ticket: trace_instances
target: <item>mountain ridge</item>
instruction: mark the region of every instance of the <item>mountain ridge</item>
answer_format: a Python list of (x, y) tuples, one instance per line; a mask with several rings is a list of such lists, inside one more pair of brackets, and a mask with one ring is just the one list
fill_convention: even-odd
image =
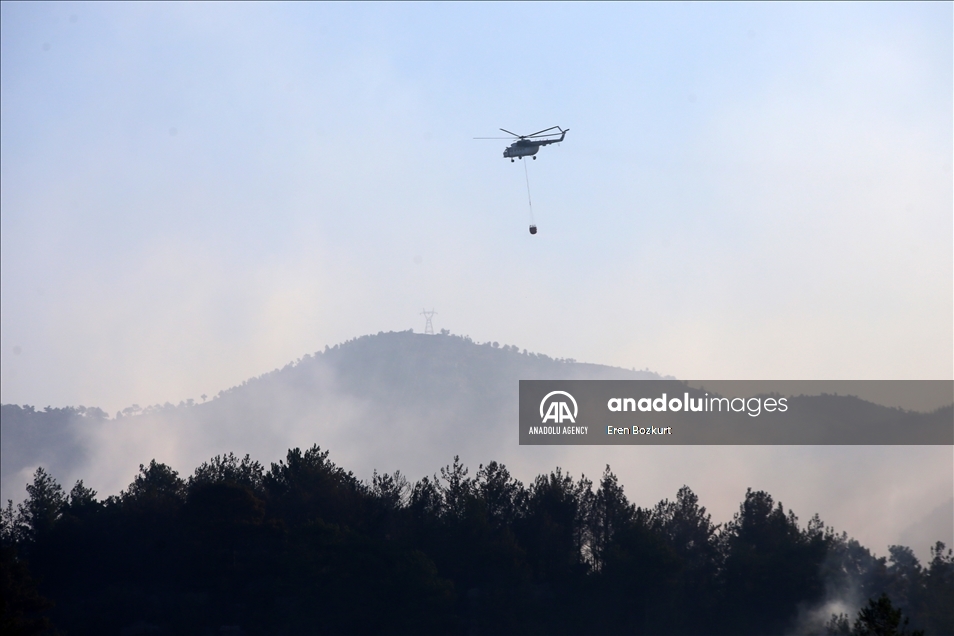
[[(3, 498), (14, 495), (6, 486), (19, 472), (23, 478), (39, 464), (65, 476), (78, 473), (83, 465), (95, 463), (96, 447), (127, 437), (121, 452), (146, 452), (148, 444), (130, 441), (137, 429), (140, 436), (159, 441), (163, 430), (177, 435), (177, 443), (157, 442), (154, 452), (175, 454), (190, 446), (189, 459), (200, 462), (217, 453), (256, 448), (280, 457), (294, 443), (306, 447), (315, 441), (338, 452), (359, 445), (347, 429), (380, 420), (382, 409), (389, 408), (388, 420), (410, 444), (442, 442), (484, 447), (488, 453), (495, 444), (482, 444), (472, 435), (459, 438), (464, 427), (443, 425), (458, 419), (459, 413), (484, 411), (499, 433), (509, 437), (516, 417), (516, 389), (519, 379), (664, 379), (658, 374), (552, 357), (493, 342), (480, 343), (445, 331), (432, 335), (404, 331), (363, 335), (318, 351), (221, 391), (209, 401), (127, 407), (112, 417), (97, 407), (75, 407), (36, 409), (32, 406), (2, 405)], [(414, 454), (415, 462), (431, 453)], [(145, 456), (136, 463), (150, 461)]]
[[(474, 467), (496, 460), (525, 480), (558, 466), (577, 474), (597, 475), (610, 463), (639, 500), (656, 501), (686, 484), (708, 497), (719, 517), (728, 519), (746, 486), (765, 488), (806, 509), (818, 511), (860, 534), (882, 522), (845, 501), (867, 501), (874, 483), (893, 488), (897, 478), (875, 469), (890, 454), (892, 465), (909, 465), (904, 480), (934, 484), (938, 459), (929, 447), (692, 447), (519, 446), (517, 426), (519, 379), (669, 379), (654, 373), (560, 359), (444, 333), (387, 332), (355, 338), (223, 390), (208, 402), (157, 405), (111, 418), (95, 406), (42, 410), (14, 405), (0, 407), (1, 498), (20, 500), (35, 468), (41, 465), (65, 485), (79, 479), (103, 494), (114, 494), (127, 487), (139, 466), (155, 459), (188, 473), (213, 456), (234, 452), (267, 463), (283, 458), (290, 447), (309, 448), (316, 443), (364, 480), (374, 473), (400, 471), (412, 479), (433, 474), (458, 454), (464, 464)], [(906, 526), (950, 498), (950, 485), (936, 484), (937, 492), (911, 510), (911, 517), (890, 522)], [(885, 526), (869, 543), (886, 545), (905, 528)], [(808, 480), (793, 480), (785, 475), (813, 466)], [(931, 535), (950, 538), (954, 532), (947, 524)], [(830, 479), (839, 479), (840, 487), (828, 496)], [(871, 412), (888, 413), (891, 409), (870, 404)], [(848, 398), (828, 398), (834, 407)], [(861, 471), (866, 477), (843, 478)]]

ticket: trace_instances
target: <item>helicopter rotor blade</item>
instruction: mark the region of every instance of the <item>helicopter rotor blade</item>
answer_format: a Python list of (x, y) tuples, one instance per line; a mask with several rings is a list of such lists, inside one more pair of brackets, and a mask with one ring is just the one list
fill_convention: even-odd
[(512, 132), (505, 129), (500, 128), (500, 130), (513, 136), (519, 138), (523, 138), (525, 137), (521, 135), (517, 135), (517, 134)]
[(509, 140), (512, 138), (508, 137), (476, 137), (472, 139), (487, 140)]
[(548, 128), (526, 136), (527, 137), (546, 136), (554, 136), (559, 133), (550, 133), (547, 135), (541, 133), (546, 133), (550, 130), (556, 129), (560, 130), (559, 126), (554, 126)]

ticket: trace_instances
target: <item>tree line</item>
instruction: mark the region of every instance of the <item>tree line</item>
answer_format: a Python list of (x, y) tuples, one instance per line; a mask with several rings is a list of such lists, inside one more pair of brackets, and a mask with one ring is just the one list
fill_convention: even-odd
[[(609, 465), (597, 483), (555, 470), (523, 485), (496, 461), (479, 467), (474, 475), (456, 459), (436, 475), (411, 483), (399, 471), (362, 481), (329, 460), (328, 451), (293, 449), (267, 469), (249, 456), (217, 455), (185, 479), (169, 466), (152, 460), (119, 495), (101, 499), (79, 480), (68, 493), (40, 467), (21, 505), (8, 503), (2, 514), (2, 633), (135, 634), (372, 634), (380, 633), (555, 634), (865, 634), (954, 634), (954, 555), (939, 541), (924, 567), (908, 547), (892, 546), (887, 557), (877, 557), (856, 541), (827, 527), (816, 515), (804, 525), (766, 492), (749, 490), (732, 520), (717, 526), (688, 486), (649, 509), (632, 505)], [(837, 598), (861, 607), (857, 615), (819, 616), (819, 609)]]

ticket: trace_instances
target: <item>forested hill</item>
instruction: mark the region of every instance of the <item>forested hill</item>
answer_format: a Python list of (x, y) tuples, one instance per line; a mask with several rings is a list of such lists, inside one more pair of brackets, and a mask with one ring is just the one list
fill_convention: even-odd
[[(3, 495), (26, 501), (4, 509), (0, 534), (3, 595), (32, 618), (47, 617), (70, 634), (332, 634), (336, 633), (701, 634), (864, 633), (872, 625), (901, 620), (898, 608), (927, 633), (947, 633), (953, 624), (954, 555), (939, 543), (923, 566), (908, 547), (893, 546), (887, 559), (814, 519), (800, 521), (764, 491), (749, 490), (733, 519), (716, 524), (688, 486), (653, 507), (639, 488), (607, 471), (596, 481), (558, 469), (560, 448), (517, 446), (517, 382), (522, 379), (652, 379), (659, 375), (547, 357), (462, 337), (402, 332), (357, 338), (221, 392), (208, 402), (127, 409), (113, 418), (91, 406), (42, 410), (12, 405), (2, 406)], [(855, 398), (824, 396), (812, 402), (821, 416)], [(550, 463), (545, 471), (519, 478), (533, 463)]]
[[(661, 379), (656, 373), (557, 359), (496, 343), (476, 343), (469, 338), (447, 334), (425, 335), (406, 331), (363, 336), (310, 355), (224, 391), (206, 401), (129, 407), (111, 417), (96, 407), (36, 408), (5, 404), (0, 415), (2, 498), (21, 499), (36, 467), (42, 466), (63, 483), (83, 478), (102, 492), (114, 493), (125, 487), (140, 465), (154, 459), (191, 470), (214, 455), (232, 452), (249, 453), (265, 463), (279, 459), (290, 448), (319, 444), (364, 479), (374, 471), (400, 470), (414, 478), (433, 473), (441, 463), (457, 454), (470, 466), (493, 460), (504, 462), (523, 476), (557, 465), (567, 467), (584, 454), (586, 449), (565, 447), (530, 448), (517, 445), (518, 384), (521, 379)], [(852, 410), (873, 421), (898, 415), (892, 409), (846, 397), (815, 396), (805, 410), (821, 421), (838, 414), (850, 399)]]
[(407, 331), (365, 336), (331, 347), (223, 391), (210, 400), (127, 408), (113, 417), (94, 407), (70, 407), (41, 410), (13, 405), (2, 406), (2, 498), (20, 498), (33, 470), (40, 464), (64, 482), (95, 475), (103, 486), (117, 489), (126, 485), (139, 464), (155, 457), (183, 466), (194, 466), (216, 454), (246, 449), (263, 459), (278, 459), (290, 447), (319, 443), (361, 474), (374, 468), (424, 474), (434, 471), (436, 462), (459, 453), (470, 462), (503, 457), (499, 450), (514, 443), (519, 379), (655, 379), (658, 374), (547, 357), (497, 343), (476, 343), (469, 338), (447, 334), (423, 335)]

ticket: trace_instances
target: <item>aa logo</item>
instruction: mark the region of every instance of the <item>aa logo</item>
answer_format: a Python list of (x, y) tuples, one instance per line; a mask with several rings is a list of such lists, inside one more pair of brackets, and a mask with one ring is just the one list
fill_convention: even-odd
[[(575, 423), (575, 419), (578, 414), (578, 407), (575, 398), (570, 394), (564, 391), (552, 391), (545, 396), (540, 404), (540, 415), (542, 419), (542, 423), (553, 422), (559, 424), (565, 422)], [(569, 399), (569, 403), (563, 400), (557, 400), (556, 398), (561, 396)], [(572, 403), (572, 412), (570, 407)]]

